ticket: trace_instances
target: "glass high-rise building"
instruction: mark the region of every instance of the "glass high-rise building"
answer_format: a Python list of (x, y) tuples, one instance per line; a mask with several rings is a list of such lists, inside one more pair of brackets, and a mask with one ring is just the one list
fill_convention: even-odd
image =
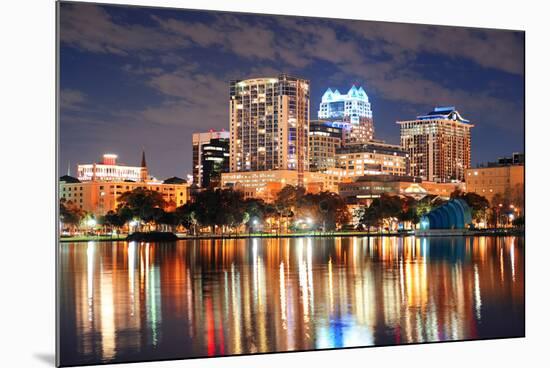
[(277, 77), (247, 79), (231, 81), (230, 88), (230, 131), (231, 135), (230, 152), (230, 172), (277, 170), (297, 170), (300, 174), (308, 170), (309, 91), (310, 85), (308, 80), (282, 74)]
[(342, 94), (337, 90), (327, 89), (323, 95), (318, 113), (318, 118), (343, 123), (343, 145), (358, 144), (364, 144), (373, 139), (374, 135), (374, 130), (371, 105), (368, 96), (362, 87), (357, 88), (354, 84), (346, 94)]
[(226, 131), (211, 131), (203, 133), (194, 133), (192, 138), (193, 142), (193, 183), (202, 188), (219, 187), (221, 183), (221, 173), (229, 172), (229, 149), (230, 133)]
[(474, 126), (460, 115), (453, 105), (446, 107), (437, 107), (429, 113), (418, 117), (414, 120), (397, 122), (400, 126), (401, 147), (409, 153), (411, 175), (422, 177), (425, 180), (439, 182), (464, 181), (465, 171), (471, 166), (471, 140), (470, 129)]

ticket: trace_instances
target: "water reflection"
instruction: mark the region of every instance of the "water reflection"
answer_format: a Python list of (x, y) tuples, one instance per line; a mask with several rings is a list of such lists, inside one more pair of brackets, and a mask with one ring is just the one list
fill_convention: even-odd
[(358, 346), (364, 346), (524, 335), (523, 274), (523, 238), (387, 238), (318, 238), (182, 241), (175, 244), (136, 243), (134, 242), (61, 244), (61, 364), (127, 361)]

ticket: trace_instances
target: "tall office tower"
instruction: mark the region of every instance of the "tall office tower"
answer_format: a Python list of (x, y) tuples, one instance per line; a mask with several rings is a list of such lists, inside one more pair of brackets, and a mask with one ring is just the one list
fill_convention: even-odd
[(336, 150), (341, 147), (342, 135), (342, 129), (341, 127), (330, 122), (320, 120), (310, 121), (309, 132), (309, 171), (322, 171), (336, 166)]
[(368, 96), (362, 87), (356, 88), (354, 84), (346, 94), (342, 94), (337, 90), (332, 91), (329, 87), (323, 95), (318, 114), (318, 118), (343, 123), (343, 145), (364, 144), (373, 139), (374, 135), (374, 130), (371, 106)]
[(230, 168), (230, 172), (277, 170), (297, 170), (299, 174), (299, 184), (303, 184), (303, 172), (308, 170), (309, 91), (309, 81), (302, 79), (282, 74), (275, 78), (260, 78), (232, 81), (230, 85)]
[(193, 183), (202, 188), (217, 187), (221, 185), (221, 173), (229, 172), (229, 149), (230, 133), (225, 131), (212, 131), (201, 133), (194, 133), (192, 137), (193, 147)]
[(453, 105), (448, 107), (437, 107), (427, 115), (419, 116), (414, 120), (397, 122), (400, 126), (401, 145), (409, 154), (411, 175), (420, 176), (425, 180), (437, 182), (464, 181), (465, 172), (471, 165), (471, 141), (470, 130), (474, 125), (470, 124), (468, 120), (462, 118)]

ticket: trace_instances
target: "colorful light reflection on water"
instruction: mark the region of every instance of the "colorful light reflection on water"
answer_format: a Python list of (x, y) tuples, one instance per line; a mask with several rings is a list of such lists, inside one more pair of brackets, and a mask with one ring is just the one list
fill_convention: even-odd
[(361, 346), (520, 336), (524, 336), (524, 238), (505, 237), (439, 238), (315, 238), (216, 240), (191, 240), (168, 244), (121, 242), (60, 244), (60, 303), (61, 361), (62, 365), (164, 359)]

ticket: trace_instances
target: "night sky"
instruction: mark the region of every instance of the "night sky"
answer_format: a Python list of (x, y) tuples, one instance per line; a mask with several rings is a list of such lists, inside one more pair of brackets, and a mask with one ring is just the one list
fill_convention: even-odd
[(96, 162), (107, 152), (119, 154), (119, 162), (139, 166), (141, 150), (145, 149), (150, 173), (160, 179), (190, 174), (192, 165), (191, 133), (216, 129), (229, 129), (229, 80), (278, 75), (283, 72), (309, 79), (311, 83), (311, 119), (315, 119), (322, 93), (329, 87), (344, 93), (354, 84), (365, 88), (372, 105), (376, 138), (399, 144), (398, 120), (408, 120), (430, 111), (435, 105), (454, 105), (465, 119), (469, 119), (475, 126), (472, 130), (472, 166), (524, 150), (524, 34), (520, 32), (299, 17), (254, 15), (219, 12), (62, 3), (60, 9), (60, 174), (66, 173), (69, 161), (74, 176), (76, 164)]

